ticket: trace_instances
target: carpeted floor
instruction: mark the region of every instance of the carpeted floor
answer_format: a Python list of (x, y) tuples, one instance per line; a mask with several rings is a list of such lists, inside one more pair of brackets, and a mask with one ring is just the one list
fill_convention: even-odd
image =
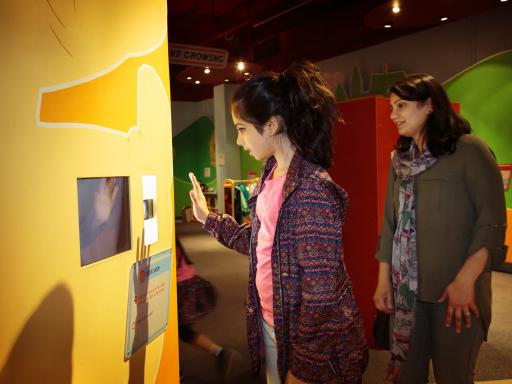
[[(248, 265), (246, 257), (224, 247), (208, 236), (198, 223), (177, 223), (176, 232), (189, 256), (194, 262), (199, 275), (211, 281), (218, 288), (219, 300), (216, 310), (197, 323), (195, 328), (220, 344), (230, 346), (238, 350), (242, 356), (242, 360), (236, 368), (236, 382), (241, 384), (266, 383), (263, 377), (253, 378), (250, 373), (249, 359), (246, 338), (245, 307), (246, 287), (248, 272)], [(512, 379), (512, 274), (497, 272), (493, 274), (493, 318), (488, 340), (481, 348), (476, 374), (477, 381)], [(184, 343), (180, 343), (180, 362), (184, 372), (184, 384), (221, 383), (221, 376), (212, 357), (204, 352)], [(370, 362), (364, 377), (364, 384), (384, 383), (383, 373), (387, 358), (387, 352), (370, 350)]]

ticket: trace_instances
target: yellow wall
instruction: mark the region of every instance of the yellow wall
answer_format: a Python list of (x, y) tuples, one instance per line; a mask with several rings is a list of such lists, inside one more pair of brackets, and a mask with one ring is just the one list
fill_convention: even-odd
[[(143, 222), (141, 175), (157, 175), (157, 215), (159, 223), (159, 241), (151, 247), (151, 255), (172, 247), (174, 215), (168, 193), (172, 190), (171, 131), (167, 45), (166, 0), (105, 1), (101, 0), (52, 0), (20, 1), (0, 0), (0, 43), (2, 79), (0, 83), (0, 162), (2, 167), (0, 231), (1, 235), (0, 288), (1, 325), (0, 330), (0, 383), (120, 383), (135, 382), (178, 382), (178, 364), (175, 283), (171, 285), (170, 320), (168, 330), (135, 355), (131, 361), (124, 361), (124, 348), (130, 266), (136, 260), (136, 240), (141, 237)], [(132, 250), (84, 267), (80, 266), (77, 188), (77, 177), (129, 176)]]

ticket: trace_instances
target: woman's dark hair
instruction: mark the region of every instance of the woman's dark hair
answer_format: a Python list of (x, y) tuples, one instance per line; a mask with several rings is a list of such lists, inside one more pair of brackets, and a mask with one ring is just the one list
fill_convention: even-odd
[(277, 117), (279, 122), (279, 129), (277, 133), (285, 132), (296, 149), (304, 158), (325, 168), (331, 166), (332, 156), (332, 125), (337, 116), (336, 101), (334, 96), (316, 66), (308, 61), (293, 64), (281, 74), (271, 72), (256, 76), (241, 85), (235, 93), (232, 102), (234, 112), (242, 119), (254, 125), (261, 134), (264, 126), (271, 117)]
[[(427, 118), (425, 135), (428, 148), (434, 157), (455, 152), (457, 141), (461, 135), (471, 133), (471, 128), (469, 123), (455, 112), (452, 107), (446, 93), (438, 81), (429, 74), (413, 74), (393, 84), (390, 88), (390, 93), (396, 94), (399, 98), (411, 101), (426, 102), (428, 98), (431, 98), (432, 106), (432, 111)], [(403, 152), (409, 149), (412, 138), (401, 136), (397, 139), (396, 150)]]

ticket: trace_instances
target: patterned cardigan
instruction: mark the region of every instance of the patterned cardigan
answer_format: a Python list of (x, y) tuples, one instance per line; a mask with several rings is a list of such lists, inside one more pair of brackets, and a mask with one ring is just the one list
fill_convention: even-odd
[[(308, 383), (360, 383), (368, 361), (368, 352), (361, 317), (352, 292), (351, 282), (343, 261), (342, 226), (345, 218), (348, 201), (346, 192), (332, 181), (324, 169), (304, 159), (296, 153), (291, 161), (283, 188), (283, 203), (279, 213), (271, 257), (274, 321), (278, 355), (278, 367), (282, 383), (284, 383), (287, 371), (291, 370), (296, 377)], [(261, 309), (255, 282), (256, 266), (256, 247), (260, 222), (255, 213), (257, 196), (276, 161), (271, 157), (264, 165), (262, 176), (249, 201), (252, 222), (240, 226), (230, 215), (209, 214), (203, 227), (222, 244), (241, 253), (249, 256), (249, 276), (247, 310), (247, 332), (253, 371), (258, 374), (264, 358), (261, 329)]]

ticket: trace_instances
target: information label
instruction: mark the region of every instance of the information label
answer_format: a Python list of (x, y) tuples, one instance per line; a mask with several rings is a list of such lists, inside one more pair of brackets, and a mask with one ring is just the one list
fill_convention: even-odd
[(132, 266), (130, 271), (129, 282), (128, 308), (126, 332), (125, 358), (129, 359), (136, 351), (150, 342), (158, 336), (167, 328), (169, 315), (170, 279), (172, 255), (172, 250), (170, 249), (150, 257), (136, 262)]

